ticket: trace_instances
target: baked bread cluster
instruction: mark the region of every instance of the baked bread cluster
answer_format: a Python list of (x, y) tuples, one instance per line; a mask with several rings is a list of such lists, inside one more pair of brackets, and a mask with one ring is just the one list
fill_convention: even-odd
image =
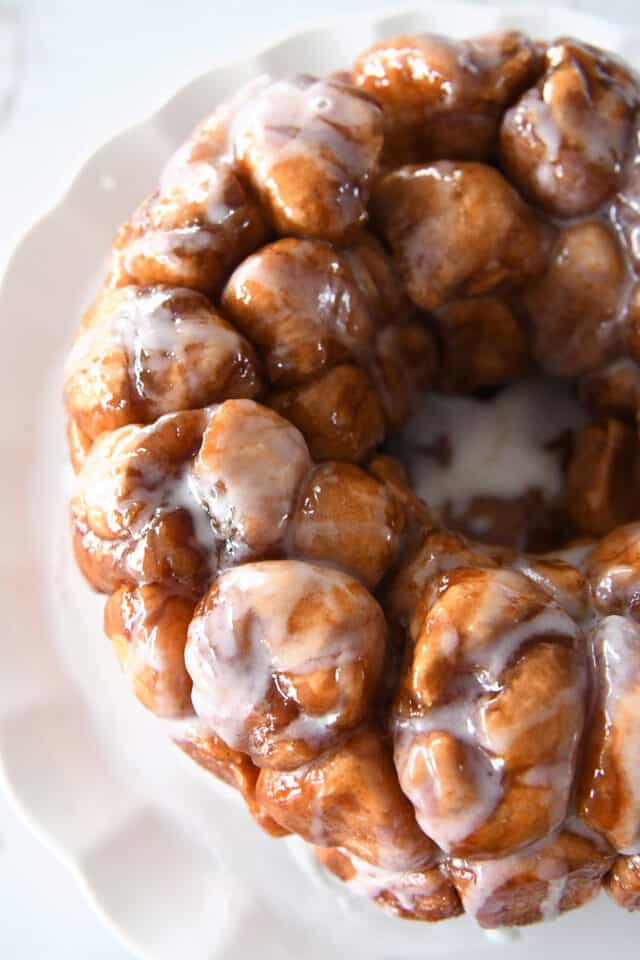
[[(201, 123), (167, 164), (158, 186), (114, 237), (107, 280), (81, 322), (65, 371), (69, 448), (77, 479), (70, 517), (76, 561), (94, 590), (106, 594), (105, 627), (138, 700), (160, 717), (179, 721), (175, 741), (194, 761), (239, 790), (260, 826), (275, 836), (298, 833), (336, 877), (399, 916), (433, 922), (468, 912), (485, 928), (529, 924), (581, 906), (603, 887), (627, 910), (640, 908), (640, 506), (637, 501), (640, 334), (640, 89), (631, 70), (606, 53), (567, 38), (547, 45), (512, 32), (460, 41), (429, 35), (395, 37), (369, 48), (348, 71), (328, 78), (257, 79)], [(587, 412), (585, 425), (563, 441), (564, 505), (552, 545), (543, 553), (468, 539), (445, 526), (415, 494), (388, 443), (431, 392), (485, 394), (534, 369), (572, 380)]]

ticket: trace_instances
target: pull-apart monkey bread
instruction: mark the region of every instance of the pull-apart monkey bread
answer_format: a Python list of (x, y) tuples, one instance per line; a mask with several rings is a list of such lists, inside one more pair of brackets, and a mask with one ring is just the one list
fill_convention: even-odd
[[(201, 123), (169, 162), (158, 185), (115, 236), (106, 283), (81, 321), (65, 370), (69, 446), (78, 481), (71, 505), (73, 545), (79, 567), (94, 589), (106, 595), (105, 627), (136, 697), (159, 717), (170, 718), (179, 747), (195, 761), (239, 790), (260, 826), (275, 836), (297, 833), (344, 883), (402, 917), (433, 922), (468, 912), (484, 927), (529, 924), (581, 906), (604, 887), (623, 909), (640, 909), (640, 448), (636, 423), (640, 377), (640, 87), (631, 69), (601, 51), (567, 38), (548, 45), (513, 32), (460, 41), (429, 35), (396, 37), (364, 51), (350, 71), (327, 78), (258, 79)], [(566, 379), (583, 419), (553, 442), (563, 483), (557, 496), (473, 498), (462, 513), (480, 534), (470, 541), (436, 504), (420, 500), (402, 465), (402, 426), (435, 396), (467, 394), (483, 404), (531, 371)], [(444, 436), (437, 456), (450, 456)]]

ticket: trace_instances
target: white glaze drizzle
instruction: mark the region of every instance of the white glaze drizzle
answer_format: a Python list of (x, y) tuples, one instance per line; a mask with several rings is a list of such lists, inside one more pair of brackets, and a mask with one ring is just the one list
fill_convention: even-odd
[(300, 432), (291, 424), (271, 411), (249, 400), (229, 402), (217, 408), (204, 435), (202, 447), (194, 463), (193, 486), (200, 503), (204, 505), (219, 539), (225, 543), (225, 564), (242, 562), (273, 548), (284, 539), (299, 485), (312, 466), (306, 444)]
[(539, 905), (540, 920), (550, 920), (558, 916), (569, 873), (567, 862), (563, 858), (548, 854), (548, 849), (555, 840), (556, 833), (524, 851), (510, 856), (491, 860), (471, 860), (455, 859), (451, 861), (454, 869), (458, 869), (472, 874), (472, 882), (463, 884), (459, 891), (465, 910), (468, 914), (477, 919), (490, 902), (491, 898), (504, 885), (508, 883), (524, 869), (537, 880), (543, 881), (546, 885), (546, 891)]
[[(145, 535), (155, 518), (180, 510), (186, 511), (190, 515), (195, 540), (208, 560), (211, 574), (215, 571), (215, 541), (210, 520), (195, 494), (190, 461), (167, 473), (163, 472), (157, 464), (147, 459), (136, 458), (135, 451), (123, 441), (135, 434), (138, 449), (154, 449), (154, 432), (162, 427), (165, 417), (161, 417), (156, 423), (145, 427), (129, 426), (121, 429), (122, 446), (112, 447), (108, 459), (101, 456), (100, 441), (86, 461), (78, 477), (76, 497), (83, 502), (91, 524), (91, 513), (98, 513), (106, 522), (118, 539), (111, 541), (114, 556), (118, 557), (135, 582), (141, 579)], [(122, 478), (127, 475), (127, 494), (123, 495), (121, 487)], [(135, 471), (126, 471), (130, 460), (135, 461)], [(126, 518), (126, 535), (123, 527), (122, 518)], [(209, 416), (216, 408), (212, 407), (206, 412)]]
[[(448, 851), (482, 825), (491, 815), (503, 797), (502, 773), (503, 767), (502, 755), (516, 737), (551, 717), (565, 703), (573, 703), (585, 693), (579, 686), (555, 697), (552, 703), (541, 701), (537, 710), (519, 724), (500, 731), (486, 725), (495, 695), (501, 692), (501, 675), (525, 643), (536, 638), (550, 637), (555, 641), (562, 637), (575, 642), (579, 632), (577, 625), (559, 606), (550, 603), (529, 619), (504, 629), (493, 642), (482, 643), (481, 639), (501, 617), (501, 612), (513, 597), (516, 586), (509, 583), (507, 574), (494, 584), (489, 601), (468, 628), (467, 642), (461, 661), (466, 668), (458, 695), (446, 705), (431, 707), (418, 717), (396, 717), (394, 721), (395, 763), (403, 790), (413, 804), (420, 827), (444, 850)], [(473, 797), (463, 808), (444, 815), (439, 813), (442, 787), (431, 762), (429, 734), (443, 731), (467, 746), (467, 773), (473, 781)], [(556, 761), (529, 771), (531, 786), (547, 789), (549, 795), (550, 817), (554, 822), (562, 818), (573, 777), (577, 734), (567, 745), (567, 754)], [(436, 605), (430, 613), (431, 639), (447, 659), (456, 660), (459, 641), (455, 628), (443, 610)], [(473, 645), (474, 633), (480, 642)]]
[(416, 899), (436, 895), (447, 882), (435, 867), (427, 871), (394, 871), (370, 863), (361, 859), (343, 848), (338, 848), (341, 854), (349, 860), (355, 871), (353, 876), (345, 882), (347, 887), (356, 896), (374, 899), (384, 893), (389, 893), (394, 897), (400, 908), (411, 914), (416, 909)]
[[(217, 370), (223, 357), (234, 358), (242, 354), (242, 340), (233, 329), (223, 324), (214, 313), (203, 314), (200, 302), (196, 300), (194, 307), (200, 314), (198, 320), (178, 314), (171, 305), (177, 291), (151, 288), (138, 295), (134, 292), (111, 312), (101, 316), (100, 321), (81, 334), (70, 352), (66, 367), (67, 378), (85, 369), (87, 362), (98, 371), (109, 346), (125, 351), (131, 385), (139, 399), (160, 402), (165, 411), (189, 405), (189, 398), (202, 389), (202, 380), (206, 371), (201, 360), (195, 364), (192, 358), (193, 348), (201, 348)], [(181, 371), (179, 376), (166, 376), (174, 365)], [(179, 291), (190, 297), (192, 291)]]
[(602, 704), (609, 735), (613, 738), (616, 760), (623, 779), (626, 796), (624, 804), (620, 804), (617, 813), (615, 833), (622, 853), (640, 854), (640, 625), (627, 618), (613, 615), (603, 618), (593, 631), (593, 643), (599, 675), (602, 685)]
[[(194, 682), (193, 701), (197, 714), (232, 747), (246, 748), (246, 726), (253, 712), (259, 708), (271, 685), (275, 673), (285, 673), (297, 676), (352, 664), (383, 640), (373, 627), (368, 595), (350, 599), (349, 614), (346, 619), (343, 605), (352, 581), (336, 571), (294, 561), (276, 561), (264, 563), (246, 564), (226, 571), (218, 578), (216, 600), (210, 609), (194, 618), (190, 627), (186, 655), (187, 668)], [(336, 721), (338, 712), (296, 723), (273, 738), (293, 737), (314, 741), (327, 733)], [(305, 624), (292, 625), (291, 618), (298, 606), (313, 597), (323, 613)]]
[[(298, 198), (287, 176), (281, 177), (287, 163), (302, 161), (315, 174), (315, 195), (323, 196), (323, 188), (332, 184), (333, 205), (347, 222), (364, 210), (365, 198), (361, 189), (375, 163), (382, 139), (374, 134), (378, 109), (373, 103), (354, 94), (346, 87), (310, 77), (298, 77), (293, 80), (275, 80), (239, 109), (229, 126), (229, 138), (237, 158), (245, 162), (258, 189), (264, 189), (293, 222), (302, 211), (295, 209)], [(372, 146), (371, 139), (379, 142)]]

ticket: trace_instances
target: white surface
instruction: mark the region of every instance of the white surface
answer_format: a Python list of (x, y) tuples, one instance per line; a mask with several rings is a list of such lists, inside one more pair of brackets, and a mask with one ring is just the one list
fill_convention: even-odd
[[(160, 104), (174, 90), (215, 63), (264, 44), (270, 36), (326, 15), (386, 9), (389, 5), (375, 0), (324, 0), (317, 10), (305, 14), (303, 4), (275, 0), (237, 4), (186, 0), (149, 4), (127, 0), (93, 3), (76, 0), (34, 0), (25, 3), (0, 5), (0, 203), (2, 214), (0, 265), (25, 227), (56, 199), (81, 161), (103, 140)], [(220, 930), (214, 922), (218, 868), (192, 843), (146, 815), (145, 828), (118, 833), (121, 845), (102, 845), (98, 858), (85, 855), (83, 844), (92, 833), (95, 848), (96, 815), (113, 826), (122, 792), (117, 786), (105, 794), (103, 769), (87, 728), (79, 726), (75, 694), (44, 718), (23, 699), (40, 675), (53, 685), (67, 682), (54, 657), (48, 670), (46, 645), (54, 626), (47, 617), (26, 631), (29, 619), (42, 614), (30, 581), (21, 576), (13, 555), (6, 555), (2, 582), (17, 607), (13, 625), (3, 622), (3, 680), (10, 679), (0, 706), (0, 730), (4, 749), (20, 744), (9, 760), (36, 814), (40, 805), (55, 819), (59, 834), (103, 883), (100, 895), (135, 934), (138, 900), (170, 901), (157, 916), (158, 923), (172, 919), (174, 930), (180, 929), (181, 906), (167, 894), (184, 892), (184, 877), (164, 875), (159, 848), (168, 843), (166, 863), (175, 864), (186, 847), (194, 890), (187, 907), (202, 894), (203, 956), (210, 954)], [(121, 958), (129, 956), (101, 927), (84, 900), (77, 880), (29, 833), (0, 796), (0, 955), (15, 958)], [(91, 647), (92, 637), (76, 631), (75, 640), (61, 652), (75, 662), (75, 679), (86, 696), (93, 672), (101, 675), (102, 736), (132, 737), (127, 759), (120, 760), (120, 778), (139, 765), (146, 788), (160, 775), (177, 787), (171, 804), (180, 803), (182, 786), (201, 821), (206, 823), (212, 803), (206, 783), (176, 767), (176, 757), (159, 744), (156, 730), (123, 693), (115, 667), (106, 646)], [(17, 314), (18, 324), (47, 325), (41, 349), (68, 334), (73, 317), (59, 312), (60, 305), (79, 303), (83, 289), (69, 290), (70, 276), (87, 272), (105, 238), (87, 225), (86, 209), (74, 209), (69, 227), (67, 270), (61, 268), (65, 249), (60, 234), (42, 234), (37, 256), (24, 273), (25, 305), (40, 303), (39, 315), (2, 313), (7, 334)], [(535, 956), (574, 930), (573, 951), (594, 941), (597, 917), (592, 908), (526, 937), (513, 956)], [(290, 884), (293, 872), (282, 847), (260, 838), (259, 863), (273, 862), (273, 872), (257, 880), (268, 887)], [(300, 930), (289, 930), (280, 942), (282, 926), (275, 922), (262, 935), (263, 956), (312, 955), (300, 943)], [(14, 403), (5, 407), (5, 415), (24, 441), (35, 438), (43, 417)], [(385, 938), (406, 928), (378, 916), (374, 909), (344, 923), (357, 931), (382, 928)], [(33, 518), (43, 547), (50, 474), (43, 472), (35, 477), (40, 511)], [(16, 390), (29, 382), (28, 370), (17, 363), (30, 339), (27, 333), (17, 354), (5, 335), (5, 355), (13, 359), (10, 382)], [(638, 26), (637, 0), (610, 0), (606, 10), (622, 22)], [(247, 824), (242, 815), (225, 803), (223, 817), (208, 834), (213, 847), (216, 834)], [(296, 877), (296, 896), (321, 914), (323, 894)], [(194, 957), (187, 930), (177, 943), (164, 940), (164, 956)], [(94, 784), (79, 784), (80, 796), (71, 794), (69, 776), (78, 763), (95, 774)], [(409, 942), (436, 945), (444, 934), (410, 926)], [(248, 933), (239, 952), (227, 953), (229, 960), (256, 952), (256, 941)], [(146, 769), (144, 748), (154, 742), (160, 757)], [(65, 757), (56, 756), (55, 748), (84, 732)], [(622, 914), (615, 914), (631, 948), (632, 929)], [(117, 214), (104, 194), (100, 214), (108, 219)], [(598, 10), (598, 0), (572, 3), (575, 8)], [(55, 408), (58, 386), (52, 382), (48, 405)], [(15, 56), (19, 66), (16, 86), (9, 66)], [(155, 868), (136, 871), (155, 854)], [(402, 945), (387, 956), (409, 957)], [(134, 198), (146, 188), (129, 183)], [(336, 943), (324, 956), (340, 955)], [(343, 947), (339, 913), (336, 936)], [(58, 540), (54, 545), (59, 556), (66, 546)], [(76, 230), (88, 232), (80, 246)], [(139, 890), (127, 900), (125, 891)]]

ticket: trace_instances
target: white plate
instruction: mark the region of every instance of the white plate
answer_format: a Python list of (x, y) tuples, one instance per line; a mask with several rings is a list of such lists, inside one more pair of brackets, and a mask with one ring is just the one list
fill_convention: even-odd
[[(111, 649), (101, 632), (100, 600), (91, 595), (72, 564), (67, 532), (65, 455), (60, 397), (62, 358), (116, 227), (151, 188), (164, 160), (200, 117), (257, 73), (325, 72), (348, 64), (359, 50), (387, 34), (427, 30), (463, 35), (514, 25), (539, 36), (577, 35), (634, 59), (640, 54), (640, 35), (567, 10), (495, 8), (448, 3), (379, 19), (351, 19), (293, 36), (240, 63), (218, 67), (182, 90), (153, 116), (104, 145), (84, 165), (61, 202), (30, 230), (12, 257), (0, 294), (4, 346), (0, 360), (0, 409), (4, 410), (0, 512), (2, 539), (0, 610), (4, 613), (0, 689), (0, 769), (20, 810), (69, 866), (113, 931), (139, 956), (153, 958), (277, 958), (367, 956), (368, 960), (405, 960), (446, 955), (452, 959), (497, 949), (467, 918), (431, 927), (390, 919), (370, 903), (354, 901), (301, 863), (290, 843), (268, 839), (256, 826), (231, 794), (173, 749), (160, 724), (139, 707), (126, 689)], [(598, 956), (603, 934), (616, 953), (637, 950), (638, 922), (603, 899), (550, 925), (532, 929), (506, 948), (512, 958), (560, 957), (569, 949), (584, 960)]]

